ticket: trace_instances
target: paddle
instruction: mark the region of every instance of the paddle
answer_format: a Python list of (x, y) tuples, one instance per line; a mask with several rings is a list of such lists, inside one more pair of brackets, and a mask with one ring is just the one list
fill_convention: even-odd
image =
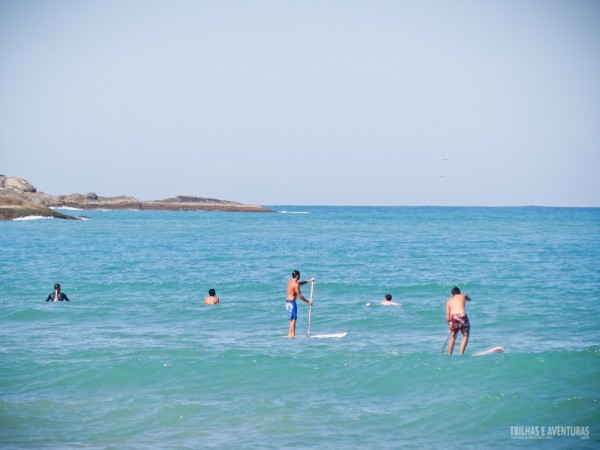
[(449, 331), (448, 336), (446, 340), (442, 349), (441, 355), (442, 354), (443, 354), (448, 341), (451, 333), (451, 331)]
[(311, 321), (312, 305), (314, 286), (314, 281), (312, 281), (311, 284), (310, 300), (311, 302), (309, 306), (309, 310), (308, 327), (307, 336), (310, 337), (310, 327)]

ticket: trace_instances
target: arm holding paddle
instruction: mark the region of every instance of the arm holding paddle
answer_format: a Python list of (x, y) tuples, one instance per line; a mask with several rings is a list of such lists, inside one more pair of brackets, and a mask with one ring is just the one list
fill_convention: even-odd
[(308, 280), (299, 282), (299, 285), (304, 285), (315, 281), (317, 279), (314, 277)]
[[(312, 305), (312, 297), (310, 300), (305, 298), (301, 292), (299, 286), (310, 282), (314, 282), (314, 278), (312, 279), (307, 281), (301, 282), (299, 282), (297, 286), (295, 288), (295, 292), (297, 296), (298, 297), (302, 300), (310, 305)], [(311, 287), (311, 294), (312, 292), (312, 285)]]

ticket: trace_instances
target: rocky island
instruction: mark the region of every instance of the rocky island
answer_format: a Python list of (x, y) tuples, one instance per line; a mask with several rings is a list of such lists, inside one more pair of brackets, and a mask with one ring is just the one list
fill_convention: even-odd
[(0, 220), (10, 220), (28, 216), (37, 216), (67, 219), (79, 219), (80, 217), (71, 216), (53, 210), (63, 208), (85, 210), (139, 210), (204, 211), (251, 212), (273, 212), (261, 206), (208, 198), (184, 195), (161, 200), (142, 201), (129, 196), (103, 197), (99, 196), (94, 193), (62, 195), (51, 195), (38, 191), (31, 183), (24, 179), (10, 176), (0, 175)]

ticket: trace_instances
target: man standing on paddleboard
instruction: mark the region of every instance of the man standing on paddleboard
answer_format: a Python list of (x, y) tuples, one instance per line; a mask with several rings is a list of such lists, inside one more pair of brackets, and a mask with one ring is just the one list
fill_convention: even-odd
[(306, 281), (300, 281), (300, 273), (297, 269), (292, 272), (292, 278), (287, 284), (286, 308), (288, 315), (289, 322), (290, 320), (288, 337), (295, 337), (296, 324), (297, 318), (297, 307), (296, 300), (298, 297), (305, 302), (311, 305), (313, 300), (307, 300), (302, 294), (300, 290), (300, 286), (315, 281), (314, 277)]
[(465, 308), (465, 302), (472, 300), (466, 295), (461, 293), (459, 287), (454, 287), (452, 290), (452, 297), (447, 301), (446, 310), (446, 318), (449, 328), (449, 333), (450, 339), (448, 349), (448, 355), (452, 354), (458, 331), (461, 331), (463, 337), (462, 338), (460, 349), (460, 354), (463, 354), (469, 339), (470, 323)]

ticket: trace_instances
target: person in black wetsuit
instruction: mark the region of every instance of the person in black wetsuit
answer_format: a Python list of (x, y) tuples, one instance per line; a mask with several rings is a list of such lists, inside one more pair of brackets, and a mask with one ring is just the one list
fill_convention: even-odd
[(60, 284), (56, 283), (54, 286), (54, 292), (50, 293), (47, 298), (46, 301), (69, 301), (69, 299), (66, 294), (61, 292), (61, 288)]

